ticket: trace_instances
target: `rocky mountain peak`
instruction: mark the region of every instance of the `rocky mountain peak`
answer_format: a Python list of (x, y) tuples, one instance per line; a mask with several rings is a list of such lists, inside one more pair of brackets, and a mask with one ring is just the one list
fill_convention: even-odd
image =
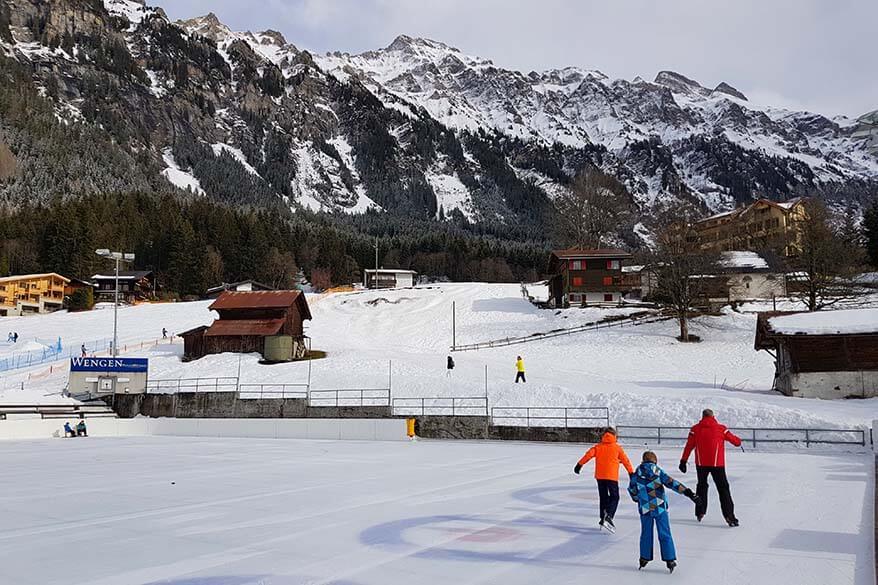
[(224, 41), (234, 35), (229, 27), (222, 23), (215, 13), (211, 12), (206, 15), (190, 19), (177, 21), (176, 24), (185, 30), (192, 34), (196, 34), (210, 39), (218, 43)]
[(397, 51), (410, 51), (424, 48), (428, 49), (461, 53), (458, 49), (441, 42), (423, 38), (413, 37), (406, 35), (399, 35), (394, 40), (385, 50), (390, 52)]
[(697, 94), (705, 97), (710, 94), (710, 90), (706, 89), (698, 82), (678, 73), (671, 71), (665, 70), (659, 72), (655, 78), (654, 83), (666, 87), (675, 93), (684, 94)]
[(721, 82), (713, 91), (715, 93), (723, 93), (735, 97), (744, 101), (747, 101), (747, 97), (741, 92), (732, 86), (725, 82)]
[(256, 35), (262, 44), (271, 44), (278, 47), (283, 47), (288, 44), (283, 34), (278, 31), (269, 29), (261, 32)]

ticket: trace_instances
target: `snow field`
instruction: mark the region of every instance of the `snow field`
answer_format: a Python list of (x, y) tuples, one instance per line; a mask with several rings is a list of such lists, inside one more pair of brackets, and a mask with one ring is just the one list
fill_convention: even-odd
[[(637, 572), (639, 523), (635, 506), (623, 496), (616, 519), (617, 535), (597, 530), (597, 496), (590, 463), (578, 477), (571, 468), (587, 446), (464, 442), (395, 443), (151, 437), (0, 443), (0, 455), (12, 472), (0, 475), (0, 544), (0, 582), (21, 585), (161, 585), (299, 585), (306, 584), (385, 585), (453, 582), (462, 584), (609, 583), (624, 585), (669, 578), (659, 560)], [(874, 584), (872, 459), (868, 455), (764, 454), (729, 452), (728, 470), (741, 528), (727, 528), (720, 518), (715, 491), (705, 521), (695, 522), (692, 504), (681, 496), (670, 495), (671, 522), (680, 564), (672, 579), (680, 584), (753, 585)], [(679, 450), (661, 450), (658, 460), (671, 475), (694, 488), (694, 473), (676, 473)], [(639, 459), (640, 449), (628, 447), (631, 459)]]
[[(454, 354), (456, 367), (449, 378), (444, 367), (452, 339), (452, 302), (456, 307), (456, 337), (459, 344), (528, 335), (571, 327), (640, 310), (631, 308), (540, 310), (521, 298), (520, 285), (460, 283), (391, 290), (308, 296), (314, 319), (305, 326), (314, 348), (328, 352), (328, 358), (311, 362), (311, 389), (386, 388), (391, 375), (393, 397), (486, 396), (486, 387), (491, 406), (608, 406), (612, 424), (690, 426), (699, 419), (702, 408), (712, 407), (724, 424), (740, 427), (796, 428), (867, 428), (878, 415), (878, 400), (832, 401), (790, 398), (769, 391), (775, 370), (769, 354), (753, 350), (756, 314), (727, 311), (723, 316), (697, 319), (692, 330), (703, 338), (702, 343), (680, 344), (673, 337), (678, 333), (674, 321), (599, 330), (520, 345)], [(181, 363), (182, 344), (131, 350), (125, 355), (150, 357), (150, 379), (237, 376), (240, 367), (242, 383), (308, 383), (308, 362), (262, 366), (257, 355), (222, 354), (187, 363)], [(136, 306), (120, 310), (120, 343), (159, 337), (162, 326), (175, 333), (213, 321), (207, 302)], [(112, 329), (112, 310), (77, 314), (59, 314), (4, 320), (6, 327), (19, 332), (24, 340), (62, 337), (67, 348), (78, 339), (104, 338)], [(0, 378), (0, 402), (46, 400), (42, 395), (60, 391), (67, 379), (64, 366), (44, 378), (27, 380), (28, 372), (11, 372)], [(525, 360), (528, 384), (514, 384), (516, 355)]]

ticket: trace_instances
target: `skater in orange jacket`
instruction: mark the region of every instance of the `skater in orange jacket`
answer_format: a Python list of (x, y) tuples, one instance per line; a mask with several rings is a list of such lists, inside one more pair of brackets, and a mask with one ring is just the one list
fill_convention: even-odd
[(607, 528), (611, 533), (615, 531), (614, 517), (619, 503), (619, 464), (623, 465), (630, 476), (634, 473), (634, 469), (622, 447), (618, 444), (615, 429), (610, 427), (604, 433), (600, 442), (589, 449), (574, 467), (574, 473), (579, 474), (582, 466), (592, 459), (596, 459), (595, 468), (595, 475), (598, 485), (600, 505), (600, 516), (599, 525), (603, 528)]

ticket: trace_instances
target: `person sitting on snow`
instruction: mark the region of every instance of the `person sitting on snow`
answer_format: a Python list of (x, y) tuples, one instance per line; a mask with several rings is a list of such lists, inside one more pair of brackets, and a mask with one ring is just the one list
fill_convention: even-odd
[(617, 436), (614, 428), (609, 427), (603, 435), (600, 443), (590, 448), (574, 467), (574, 473), (579, 474), (582, 467), (591, 459), (595, 458), (595, 477), (597, 481), (599, 493), (599, 511), (600, 515), (599, 526), (615, 533), (614, 517), (619, 503), (619, 464), (623, 465), (630, 476), (634, 470), (624, 450), (617, 442)]
[(76, 432), (77, 436), (80, 436), (87, 437), (87, 429), (84, 420), (82, 420), (77, 424), (76, 428)]
[(654, 543), (653, 528), (655, 524), (660, 545), (661, 557), (671, 573), (677, 565), (675, 547), (670, 528), (667, 497), (665, 493), (665, 487), (684, 495), (698, 505), (698, 496), (683, 484), (670, 477), (657, 464), (657, 455), (651, 451), (646, 451), (643, 455), (641, 464), (631, 476), (628, 491), (634, 502), (638, 504), (641, 521), (640, 552), (639, 568), (643, 569), (653, 558)]
[(70, 437), (76, 437), (76, 433), (72, 427), (71, 427), (69, 422), (65, 422), (64, 426), (65, 438)]

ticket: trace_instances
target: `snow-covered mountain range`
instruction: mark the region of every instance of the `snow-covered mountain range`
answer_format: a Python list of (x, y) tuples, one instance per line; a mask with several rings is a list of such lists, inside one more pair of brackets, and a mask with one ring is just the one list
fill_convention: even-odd
[[(552, 201), (584, 167), (595, 166), (617, 177), (628, 190), (630, 203), (646, 226), (657, 202), (689, 201), (709, 212), (725, 210), (755, 197), (781, 199), (816, 193), (838, 201), (858, 203), (878, 194), (878, 159), (874, 115), (855, 120), (753, 104), (728, 82), (709, 89), (678, 73), (662, 70), (652, 81), (611, 79), (597, 70), (569, 68), (526, 73), (505, 69), (436, 41), (400, 36), (385, 48), (356, 55), (337, 53), (316, 56), (290, 43), (278, 31), (234, 32), (213, 14), (174, 23), (160, 10), (136, 0), (79, 1), (0, 0), (0, 52), (25, 65), (63, 123), (83, 122), (105, 129), (124, 149), (149, 157), (174, 186), (242, 205), (277, 201), (288, 207), (358, 213), (371, 208), (397, 214), (475, 221), (543, 224), (552, 211)], [(635, 243), (644, 226), (629, 225), (621, 236)]]

